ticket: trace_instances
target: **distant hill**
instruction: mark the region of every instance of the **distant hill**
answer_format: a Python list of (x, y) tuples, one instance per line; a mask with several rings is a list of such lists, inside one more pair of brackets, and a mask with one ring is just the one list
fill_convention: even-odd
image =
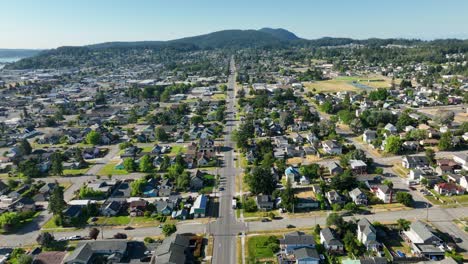
[(293, 33), (285, 29), (279, 28), (275, 29), (271, 28), (263, 28), (258, 31), (263, 32), (264, 32), (272, 35), (279, 39), (288, 41), (301, 39)]
[[(443, 40), (425, 41), (410, 39), (376, 39), (358, 40), (347, 38), (326, 37), (312, 40), (301, 39), (293, 33), (285, 29), (263, 28), (259, 30), (224, 30), (202, 35), (189, 37), (167, 41), (108, 42), (78, 47), (61, 47), (40, 52), (39, 50), (20, 50), (16, 51), (23, 56), (28, 57), (17, 62), (9, 64), (4, 68), (11, 69), (24, 69), (53, 68), (102, 65), (110, 63), (124, 63), (128, 62), (137, 63), (141, 60), (145, 61), (140, 51), (149, 49), (155, 52), (165, 50), (172, 52), (212, 49), (270, 48), (284, 48), (294, 46), (310, 48), (337, 46), (343, 46), (351, 44), (358, 44), (377, 48), (389, 45), (431, 45), (444, 46), (449, 45), (454, 49), (466, 48), (467, 40)], [(9, 50), (10, 54), (15, 51)]]

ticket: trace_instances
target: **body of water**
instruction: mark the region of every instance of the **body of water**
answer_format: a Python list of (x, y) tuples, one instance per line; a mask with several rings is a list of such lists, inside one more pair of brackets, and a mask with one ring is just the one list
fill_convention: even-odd
[(0, 57), (0, 63), (6, 63), (15, 62), (21, 59), (20, 57)]

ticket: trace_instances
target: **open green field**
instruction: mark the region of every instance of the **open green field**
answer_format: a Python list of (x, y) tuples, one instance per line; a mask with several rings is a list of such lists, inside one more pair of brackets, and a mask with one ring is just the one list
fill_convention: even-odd
[(129, 172), (125, 170), (120, 170), (115, 168), (115, 167), (117, 164), (117, 162), (110, 162), (104, 166), (97, 174), (101, 176), (114, 175), (124, 175), (129, 174)]
[[(437, 193), (433, 190), (430, 190), (433, 195), (434, 196), (426, 196), (430, 201), (436, 204), (440, 205), (442, 204), (447, 205), (464, 204), (468, 204), (468, 194), (458, 195), (449, 196), (441, 195)], [(434, 198), (437, 197), (438, 199)]]
[(119, 226), (125, 226), (129, 224), (131, 219), (129, 216), (116, 216), (112, 217), (98, 217), (98, 220), (94, 222), (97, 225)]
[[(356, 87), (351, 83), (355, 82), (373, 88), (389, 88), (391, 85), (391, 78), (383, 76), (375, 75), (369, 75), (367, 76), (342, 76), (335, 78), (331, 80), (318, 81), (314, 82), (304, 82), (305, 88), (311, 91), (315, 90), (316, 93), (322, 92), (323, 93), (334, 93), (344, 91), (351, 91), (358, 92), (364, 90)], [(399, 81), (395, 79), (395, 84), (399, 84)]]
[(183, 146), (177, 145), (173, 145), (170, 153), (168, 154), (171, 155), (176, 155), (180, 153), (184, 153), (186, 152), (186, 148)]
[[(274, 252), (268, 247), (267, 242), (270, 236), (268, 235), (260, 235), (256, 236), (248, 237), (247, 242), (248, 252), (249, 258), (254, 257), (256, 258), (254, 259), (272, 258), (276, 252)], [(275, 237), (279, 238), (279, 235)]]

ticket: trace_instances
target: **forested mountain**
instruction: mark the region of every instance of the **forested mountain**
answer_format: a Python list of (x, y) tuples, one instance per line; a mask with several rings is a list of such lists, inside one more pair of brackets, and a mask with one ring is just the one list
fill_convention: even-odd
[[(424, 41), (413, 39), (378, 39), (356, 40), (348, 38), (337, 38), (327, 37), (311, 40), (301, 39), (293, 33), (283, 29), (263, 28), (259, 30), (225, 30), (202, 35), (167, 41), (112, 42), (103, 43), (80, 47), (60, 47), (56, 49), (44, 51), (34, 57), (23, 59), (15, 63), (10, 64), (5, 68), (14, 69), (52, 68), (87, 66), (93, 66), (107, 64), (133, 63), (155, 61), (174, 52), (220, 49), (234, 50), (246, 48), (278, 49), (301, 48), (311, 49), (312, 53), (325, 58), (350, 58), (350, 54), (363, 61), (372, 62), (386, 61), (390, 60), (419, 62), (443, 59), (448, 53), (468, 53), (468, 40), (458, 40), (452, 39), (428, 41)], [(322, 46), (328, 49), (321, 50)], [(360, 48), (357, 52), (355, 48)], [(411, 51), (406, 50), (410, 47)]]

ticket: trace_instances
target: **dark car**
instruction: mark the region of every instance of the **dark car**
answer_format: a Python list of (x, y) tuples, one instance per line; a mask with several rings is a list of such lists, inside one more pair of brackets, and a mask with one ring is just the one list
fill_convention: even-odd
[(130, 226), (127, 226), (123, 229), (126, 230), (133, 230), (134, 228)]
[(260, 221), (263, 222), (270, 222), (271, 220), (267, 218), (264, 218)]
[(295, 228), (295, 226), (290, 224), (289, 224), (285, 227), (288, 228)]

